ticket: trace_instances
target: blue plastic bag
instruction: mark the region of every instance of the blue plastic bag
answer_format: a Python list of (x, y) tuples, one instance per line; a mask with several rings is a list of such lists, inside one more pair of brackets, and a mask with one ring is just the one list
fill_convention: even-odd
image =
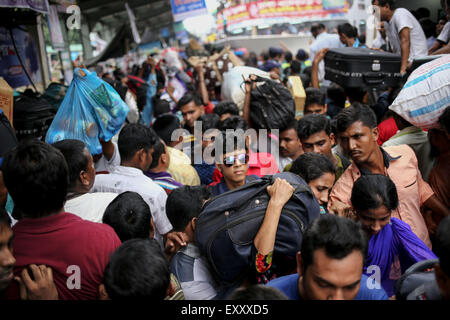
[(66, 139), (76, 139), (84, 142), (92, 155), (101, 154), (102, 148), (98, 138), (104, 141), (108, 141), (119, 131), (127, 116), (129, 109), (126, 103), (121, 99), (119, 95), (109, 84), (97, 77), (96, 73), (83, 69), (84, 75), (80, 72), (80, 68), (75, 68), (74, 77), (47, 133), (45, 141), (50, 144)]

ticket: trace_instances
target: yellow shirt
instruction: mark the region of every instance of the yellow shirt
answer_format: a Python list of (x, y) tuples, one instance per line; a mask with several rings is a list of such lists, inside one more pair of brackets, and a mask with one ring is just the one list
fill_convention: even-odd
[(191, 161), (189, 157), (183, 152), (177, 149), (171, 147), (167, 147), (170, 159), (169, 168), (168, 166), (167, 172), (171, 174), (174, 180), (184, 185), (193, 186), (198, 186), (201, 184), (200, 179), (195, 168), (191, 165)]

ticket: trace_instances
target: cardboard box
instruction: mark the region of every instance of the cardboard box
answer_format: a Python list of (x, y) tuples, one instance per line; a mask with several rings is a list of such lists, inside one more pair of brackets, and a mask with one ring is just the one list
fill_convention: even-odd
[(0, 108), (6, 116), (10, 122), (12, 127), (13, 125), (13, 89), (9, 85), (4, 79), (0, 77)]
[(302, 117), (303, 117), (304, 107), (306, 99), (306, 94), (300, 77), (298, 76), (289, 76), (288, 78), (287, 85), (292, 95), (295, 102), (296, 110), (295, 118), (298, 120)]

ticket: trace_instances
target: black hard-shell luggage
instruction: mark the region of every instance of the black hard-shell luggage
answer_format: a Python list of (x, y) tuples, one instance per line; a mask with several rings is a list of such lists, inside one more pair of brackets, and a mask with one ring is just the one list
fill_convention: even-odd
[(363, 48), (358, 48), (346, 47), (348, 48), (330, 49), (325, 56), (325, 79), (329, 80), (338, 84), (343, 87), (372, 87), (387, 86), (396, 87), (406, 80), (400, 75), (401, 63), (401, 56), (396, 54)]
[(273, 184), (276, 178), (286, 179), (295, 189), (294, 193), (290, 199), (283, 208), (278, 225), (274, 249), (274, 254), (295, 258), (296, 254), (300, 249), (304, 231), (311, 222), (320, 216), (320, 207), (310, 188), (302, 178), (290, 172), (283, 172), (250, 182), (239, 188), (220, 195), (212, 199), (206, 204), (198, 218), (195, 230), (196, 243), (210, 264), (213, 276), (222, 287), (230, 287), (239, 283), (254, 267), (256, 254), (253, 243), (255, 237), (263, 221), (270, 198), (266, 190), (269, 185)]
[(56, 112), (54, 108), (46, 99), (35, 94), (22, 94), (14, 98), (14, 115), (13, 117), (14, 127), (16, 131), (16, 135), (19, 141), (25, 138), (33, 137), (36, 138), (43, 138), (52, 122)]

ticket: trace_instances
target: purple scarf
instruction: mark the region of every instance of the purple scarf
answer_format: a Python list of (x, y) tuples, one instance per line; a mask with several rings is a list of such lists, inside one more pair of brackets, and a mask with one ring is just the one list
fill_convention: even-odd
[(370, 277), (374, 272), (367, 272), (368, 267), (374, 265), (379, 267), (381, 272), (380, 276), (381, 284), (389, 296), (395, 295), (395, 283), (396, 279), (390, 279), (391, 266), (398, 257), (402, 274), (412, 265), (417, 262), (430, 259), (437, 259), (436, 255), (414, 234), (408, 224), (396, 218), (391, 218), (390, 223), (383, 228), (379, 233), (370, 238), (369, 243), (368, 252), (364, 267), (364, 273)]

